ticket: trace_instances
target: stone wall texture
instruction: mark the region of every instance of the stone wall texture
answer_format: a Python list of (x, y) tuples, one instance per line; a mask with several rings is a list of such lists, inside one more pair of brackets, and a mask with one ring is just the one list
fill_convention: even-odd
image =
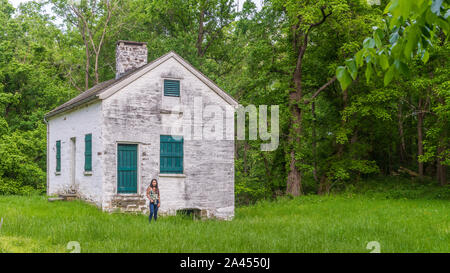
[(116, 79), (120, 77), (127, 72), (135, 69), (147, 64), (147, 55), (148, 55), (146, 43), (142, 43), (125, 41), (118, 41), (116, 49)]

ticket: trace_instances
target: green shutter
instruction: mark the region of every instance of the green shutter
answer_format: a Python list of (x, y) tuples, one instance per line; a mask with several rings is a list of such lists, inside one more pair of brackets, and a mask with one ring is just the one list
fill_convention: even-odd
[(137, 193), (137, 144), (118, 144), (118, 157), (117, 155), (118, 162), (117, 169), (118, 193)]
[(92, 134), (86, 134), (85, 137), (85, 167), (84, 165), (85, 171), (92, 171)]
[(61, 141), (59, 140), (57, 141), (56, 142), (56, 171), (59, 172), (61, 171)]
[(168, 173), (183, 174), (183, 137), (179, 136), (174, 136), (162, 135), (160, 137), (160, 173)]
[(180, 95), (180, 81), (176, 80), (164, 80), (164, 95), (166, 96), (179, 97)]

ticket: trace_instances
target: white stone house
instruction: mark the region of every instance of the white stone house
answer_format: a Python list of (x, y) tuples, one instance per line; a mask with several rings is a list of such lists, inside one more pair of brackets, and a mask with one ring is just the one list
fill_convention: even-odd
[(119, 41), (116, 48), (116, 78), (96, 85), (46, 114), (47, 130), (47, 195), (76, 194), (79, 198), (93, 203), (105, 211), (119, 210), (148, 212), (148, 201), (144, 194), (152, 178), (156, 178), (159, 183), (161, 198), (160, 213), (165, 214), (174, 214), (179, 210), (192, 209), (201, 212), (203, 216), (230, 219), (234, 216), (234, 110), (239, 105), (234, 99), (190, 64), (174, 52), (170, 52), (147, 64), (147, 43)]

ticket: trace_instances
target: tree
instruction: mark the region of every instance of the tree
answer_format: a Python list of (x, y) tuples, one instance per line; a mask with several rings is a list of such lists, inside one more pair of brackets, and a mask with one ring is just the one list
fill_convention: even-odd
[[(305, 107), (309, 107), (311, 102), (322, 92), (331, 86), (335, 81), (337, 77), (328, 75), (326, 80), (319, 81), (318, 85), (312, 90), (310, 88), (305, 88), (305, 61), (308, 57), (308, 50), (317, 46), (316, 43), (325, 42), (328, 40), (321, 35), (325, 28), (331, 32), (343, 29), (342, 26), (346, 26), (350, 28), (355, 22), (359, 20), (358, 16), (352, 15), (352, 9), (362, 11), (368, 7), (364, 5), (352, 3), (345, 1), (317, 1), (313, 3), (308, 2), (288, 1), (274, 1), (274, 5), (283, 10), (289, 30), (288, 35), (292, 48), (289, 52), (293, 62), (293, 66), (291, 90), (289, 94), (289, 104), (292, 118), (289, 139), (290, 148), (288, 159), (289, 163), (287, 181), (287, 193), (294, 195), (298, 195), (302, 193), (302, 174), (300, 169), (302, 168), (302, 149), (303, 119)], [(332, 66), (339, 57), (334, 55), (327, 63), (321, 63), (327, 67)], [(350, 34), (347, 38), (351, 39)]]
[[(348, 59), (343, 66), (337, 67), (336, 74), (341, 86), (345, 90), (357, 76), (359, 69), (365, 66), (365, 77), (368, 82), (375, 77), (383, 75), (385, 87), (400, 75), (409, 76), (411, 71), (408, 65), (414, 63), (418, 67), (422, 66), (413, 60), (419, 59), (426, 65), (434, 48), (442, 46), (448, 41), (450, 27), (449, 23), (450, 9), (450, 0), (436, 0), (430, 1), (420, 0), (416, 1), (398, 0), (391, 0), (385, 9), (386, 18), (384, 28), (374, 27), (373, 35), (364, 39), (363, 48), (355, 54), (354, 58)], [(425, 114), (431, 110), (433, 98), (437, 98), (436, 103), (445, 107), (447, 100), (446, 91), (437, 93), (432, 83), (436, 83), (434, 72), (430, 71), (424, 78), (419, 78), (410, 82), (414, 89), (418, 89), (416, 106), (413, 106), (417, 121), (417, 146), (418, 174), (424, 176), (424, 162), (431, 159), (424, 156), (424, 137), (423, 130)], [(438, 179), (442, 184), (446, 184), (445, 177), (446, 170), (442, 162), (447, 162), (448, 150), (445, 140), (447, 136), (441, 136), (439, 140), (438, 149), (434, 153), (439, 155), (437, 161)], [(399, 122), (401, 137), (403, 138), (402, 122)], [(403, 149), (405, 145), (403, 141), (402, 145)], [(439, 84), (443, 83), (441, 78)], [(441, 106), (435, 109), (442, 109)], [(445, 130), (442, 134), (446, 135)]]
[(0, 0), (0, 60), (0, 194), (25, 194), (45, 191), (46, 145), (46, 129), (43, 120), (44, 113), (74, 96), (77, 92), (70, 88), (62, 68), (60, 52), (64, 51), (58, 43), (63, 35), (62, 31), (53, 24), (49, 15), (45, 12), (41, 3), (31, 2), (23, 4), (16, 10), (4, 0)]
[(122, 25), (119, 18), (120, 11), (120, 7), (123, 3), (119, 0), (83, 0), (79, 1), (61, 0), (50, 0), (56, 13), (63, 17), (70, 29), (72, 25), (77, 27), (82, 38), (85, 52), (85, 70), (84, 89), (89, 89), (90, 69), (90, 58), (93, 58), (94, 66), (94, 84), (99, 84), (99, 58), (107, 37), (108, 32), (117, 31)]
[[(381, 71), (384, 75), (384, 84), (387, 85), (393, 80), (396, 75), (409, 73), (407, 63), (411, 61), (415, 56), (419, 56), (425, 64), (429, 58), (429, 48), (433, 48), (433, 39), (441, 35), (446, 42), (448, 40), (450, 27), (449, 23), (450, 9), (450, 0), (418, 0), (414, 1), (404, 0), (391, 0), (385, 9), (386, 18), (384, 28), (379, 28), (375, 26), (372, 37), (367, 37), (364, 41), (362, 49), (355, 54), (354, 58), (347, 60), (345, 66), (338, 67), (336, 74), (344, 90), (349, 86), (352, 81), (356, 79), (358, 69), (366, 65), (365, 75), (369, 82), (375, 70)], [(388, 43), (385, 42), (388, 37)]]

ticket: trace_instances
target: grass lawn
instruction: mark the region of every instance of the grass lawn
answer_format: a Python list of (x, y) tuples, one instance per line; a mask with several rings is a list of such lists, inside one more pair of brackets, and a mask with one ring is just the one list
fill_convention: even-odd
[(70, 252), (66, 249), (68, 241), (79, 241), (82, 252), (369, 252), (366, 246), (369, 241), (379, 241), (382, 252), (450, 252), (450, 202), (446, 200), (429, 200), (383, 199), (358, 195), (340, 195), (332, 196), (306, 196), (293, 199), (283, 198), (273, 202), (264, 201), (251, 206), (237, 208), (234, 220), (229, 222), (212, 220), (192, 220), (182, 216), (160, 217), (157, 223), (149, 224), (146, 216), (140, 215), (103, 213), (95, 207), (79, 201), (67, 202), (48, 202), (44, 196), (0, 196), (0, 218), (4, 218), (0, 232), (0, 252)]

